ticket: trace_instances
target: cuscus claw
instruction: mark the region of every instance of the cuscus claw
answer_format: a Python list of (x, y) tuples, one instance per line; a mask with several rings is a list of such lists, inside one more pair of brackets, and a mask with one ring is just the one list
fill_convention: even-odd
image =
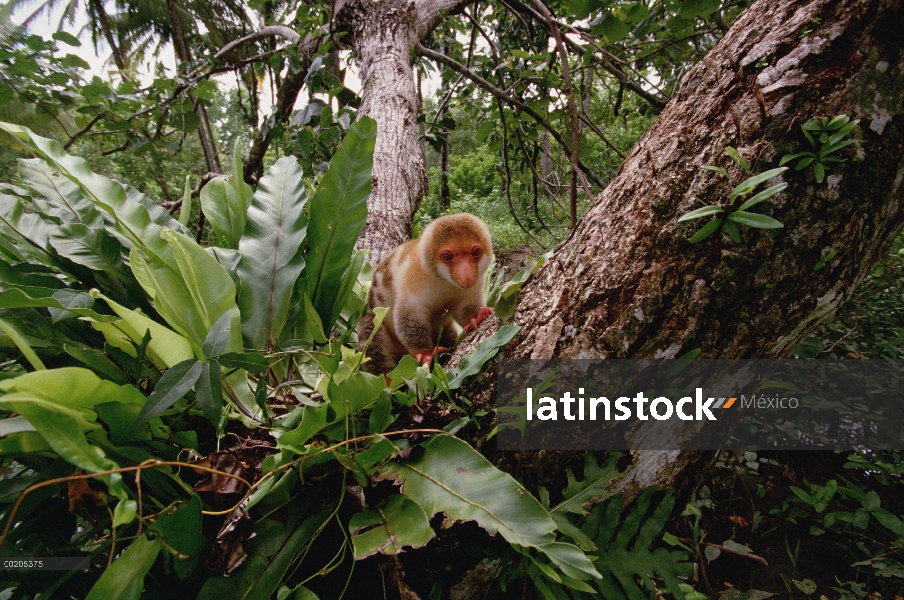
[(419, 364), (432, 365), (432, 361), (435, 354), (441, 354), (448, 351), (447, 347), (437, 346), (437, 347), (425, 350), (419, 351), (415, 353), (415, 357)]
[(474, 331), (481, 323), (489, 317), (494, 314), (494, 309), (489, 307), (480, 307), (476, 316), (474, 317), (465, 325), (464, 330), (467, 333)]

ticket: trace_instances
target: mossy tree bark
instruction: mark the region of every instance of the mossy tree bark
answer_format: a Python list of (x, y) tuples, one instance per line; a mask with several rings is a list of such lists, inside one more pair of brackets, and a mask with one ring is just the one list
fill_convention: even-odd
[[(761, 0), (744, 12), (710, 53), (688, 73), (679, 92), (629, 154), (617, 176), (521, 294), (513, 321), (523, 329), (499, 358), (674, 358), (698, 347), (706, 358), (785, 358), (808, 332), (831, 316), (888, 248), (904, 223), (904, 63), (900, 30), (904, 20), (901, 2), (888, 0), (776, 2)], [(809, 119), (844, 114), (862, 120), (850, 137), (864, 140), (839, 152), (847, 162), (832, 164), (824, 183), (815, 183), (812, 168), (783, 173), (789, 189), (755, 209), (784, 223), (782, 230), (741, 229), (742, 244), (734, 244), (721, 232), (693, 246), (686, 239), (709, 219), (678, 223), (678, 217), (705, 203), (726, 206), (730, 189), (746, 177), (723, 152), (726, 146), (736, 147), (758, 173), (775, 167), (783, 154), (811, 149), (799, 126)], [(637, 490), (674, 481), (695, 456), (673, 452), (640, 452), (620, 485)], [(464, 352), (500, 324), (493, 317), (460, 352)], [(700, 166), (719, 165), (732, 173), (732, 181)], [(482, 393), (491, 402), (492, 390)]]

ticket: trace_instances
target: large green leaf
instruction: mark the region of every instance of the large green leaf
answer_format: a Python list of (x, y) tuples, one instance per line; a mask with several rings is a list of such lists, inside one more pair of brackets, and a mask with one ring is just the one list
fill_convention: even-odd
[(77, 223), (87, 227), (98, 228), (103, 227), (104, 218), (94, 205), (73, 182), (51, 169), (44, 160), (38, 159), (19, 160), (19, 171), (22, 183), (36, 194), (33, 198), (33, 202), (40, 211), (49, 216), (59, 218), (61, 223)]
[(122, 259), (123, 246), (117, 239), (102, 228), (95, 228), (86, 226), (80, 223), (69, 223), (61, 226), (51, 234), (49, 242), (58, 254), (78, 264), (93, 270), (106, 272), (121, 281), (131, 283), (132, 277)]
[(197, 495), (193, 495), (188, 503), (182, 502), (178, 503), (174, 509), (156, 520), (149, 528), (154, 533), (165, 542), (164, 548), (173, 558), (172, 562), (175, 572), (181, 579), (185, 579), (199, 562), (200, 555), (202, 548), (202, 508), (200, 499)]
[(180, 208), (178, 222), (184, 226), (187, 226), (191, 217), (192, 207), (191, 178), (188, 174), (185, 179), (182, 202)]
[(449, 371), (449, 389), (457, 389), (466, 377), (479, 373), (485, 363), (497, 354), (500, 348), (512, 340), (521, 328), (517, 326), (505, 325), (490, 337), (482, 341), (475, 350), (461, 359), (456, 367)]
[(235, 287), (232, 280), (217, 260), (187, 236), (170, 230), (163, 230), (162, 235), (171, 249), (172, 262), (166, 266), (153, 256), (145, 256), (134, 247), (131, 253), (131, 266), (136, 278), (154, 302), (155, 307), (168, 324), (190, 341), (197, 356), (202, 356), (201, 349), (211, 328), (224, 315), (229, 314), (232, 333), (226, 350), (230, 352), (241, 351), (240, 318), (235, 300)]
[(117, 468), (116, 464), (105, 458), (101, 450), (89, 444), (84, 431), (99, 427), (84, 420), (77, 410), (59, 406), (31, 392), (17, 392), (0, 396), (0, 405), (21, 415), (27, 419), (52, 450), (67, 462), (88, 472), (97, 472)]
[(222, 374), (219, 362), (215, 359), (208, 362), (198, 362), (201, 366), (200, 373), (195, 386), (195, 393), (196, 401), (201, 408), (206, 417), (214, 426), (218, 425), (223, 406), (222, 379)]
[(330, 408), (327, 403), (319, 407), (305, 406), (302, 408), (303, 414), (301, 422), (296, 428), (284, 434), (278, 438), (277, 444), (280, 449), (289, 450), (297, 454), (303, 454), (305, 451), (304, 446), (313, 436), (326, 427)]
[[(47, 426), (58, 427), (62, 421), (44, 423), (41, 419), (49, 411), (59, 414), (67, 424), (72, 424), (72, 434), (84, 433), (98, 428), (95, 411), (80, 410), (80, 407), (74, 407), (58, 405), (55, 401), (31, 390), (21, 392), (17, 391), (0, 395), (0, 405), (9, 410), (22, 415), (40, 432), (55, 431), (46, 429)], [(45, 369), (37, 372), (53, 372)], [(90, 412), (90, 416), (85, 415)]]
[(368, 407), (378, 399), (386, 387), (385, 378), (359, 371), (353, 373), (337, 384), (331, 381), (328, 385), (328, 389), (330, 404), (335, 412), (335, 420), (337, 421)]
[(706, 224), (687, 240), (693, 244), (697, 243), (709, 237), (721, 228), (723, 222), (722, 219), (714, 219)]
[[(89, 317), (97, 321), (108, 322), (116, 320), (113, 316), (99, 314), (90, 308), (94, 304), (86, 300), (92, 296), (83, 293), (79, 293), (69, 290), (54, 290), (45, 288), (24, 287), (20, 288), (11, 288), (0, 293), (0, 308), (8, 309), (15, 308), (31, 308), (44, 307), (62, 311), (66, 311), (78, 316)], [(84, 298), (85, 302), (78, 302)]]
[(0, 282), (6, 287), (28, 287), (49, 288), (52, 290), (58, 290), (64, 288), (65, 284), (58, 278), (54, 276), (40, 272), (36, 272), (41, 268), (24, 262), (13, 266), (4, 261), (0, 260)]
[(592, 451), (585, 454), (584, 477), (581, 481), (577, 479), (570, 468), (566, 469), (568, 485), (563, 492), (564, 500), (551, 509), (551, 513), (561, 512), (582, 515), (587, 515), (584, 505), (593, 499), (611, 495), (607, 489), (612, 480), (619, 475), (616, 465), (617, 455), (610, 458), (609, 462), (601, 467), (598, 463)]
[(24, 336), (13, 323), (0, 318), (0, 332), (12, 343), (35, 370), (45, 370), (46, 368), (43, 363), (33, 350), (31, 341)]
[(371, 406), (381, 395), (386, 387), (385, 378), (360, 371), (352, 374), (338, 383), (331, 381), (327, 384), (329, 403), (318, 407), (305, 406), (301, 423), (294, 429), (282, 435), (278, 441), (278, 446), (299, 454), (304, 452), (303, 446), (314, 435), (329, 425), (341, 421), (348, 416)]
[(365, 305), (364, 300), (354, 294), (359, 276), (365, 268), (372, 268), (366, 262), (366, 253), (362, 249), (353, 253), (348, 268), (344, 274), (333, 305), (333, 313), (329, 321), (334, 325), (338, 318), (350, 319), (350, 314), (358, 310), (363, 313)]
[(199, 356), (201, 345), (206, 336), (203, 322), (194, 309), (192, 297), (185, 285), (182, 277), (173, 267), (176, 259), (171, 255), (169, 264), (165, 264), (154, 256), (144, 254), (137, 247), (133, 247), (130, 253), (130, 266), (135, 278), (151, 299), (157, 311), (175, 331), (184, 337)]
[(738, 210), (728, 216), (728, 219), (737, 223), (755, 228), (764, 229), (774, 229), (781, 228), (785, 225), (775, 219), (758, 213), (754, 213)]
[(208, 359), (214, 358), (226, 352), (232, 333), (232, 328), (231, 315), (227, 313), (220, 317), (214, 324), (209, 331), (202, 347), (203, 356)]
[(228, 314), (229, 324), (227, 340), (222, 346), (221, 352), (240, 352), (242, 347), (240, 314), (235, 299), (236, 291), (232, 280), (219, 262), (191, 239), (180, 233), (164, 229), (163, 235), (172, 247), (177, 266), (192, 300), (194, 315), (200, 317), (204, 337), (194, 341), (203, 346), (209, 332), (220, 319)]
[[(585, 551), (597, 550), (595, 542), (574, 525), (567, 514), (587, 515), (586, 505), (592, 501), (597, 503), (600, 499), (613, 495), (607, 489), (612, 480), (619, 475), (616, 469), (616, 459), (617, 455), (610, 457), (609, 463), (601, 467), (592, 452), (585, 454), (584, 477), (581, 481), (575, 477), (570, 468), (566, 470), (568, 481), (568, 486), (563, 492), (564, 500), (550, 509), (550, 514), (561, 532), (571, 538)], [(546, 493), (545, 489), (541, 488), (541, 499)]]
[(125, 385), (129, 383), (126, 375), (121, 368), (108, 358), (104, 352), (85, 346), (81, 346), (73, 344), (64, 344), (63, 347), (66, 353), (89, 367), (97, 373), (104, 376), (112, 381), (121, 385)]
[(255, 374), (263, 373), (269, 366), (269, 361), (262, 355), (250, 353), (227, 353), (218, 356), (217, 358), (220, 364), (225, 367), (231, 369), (242, 369)]
[(125, 192), (127, 200), (135, 203), (144, 207), (152, 221), (164, 228), (173, 229), (189, 235), (191, 232), (171, 216), (168, 211), (159, 204), (139, 190), (127, 184), (123, 184), (123, 188)]
[[(505, 322), (513, 315), (517, 305), (518, 294), (525, 284), (547, 259), (549, 255), (545, 255), (538, 258), (529, 257), (521, 270), (514, 275), (512, 279), (500, 285), (491, 283), (488, 278), (487, 283), (490, 288), (487, 294), (487, 305), (494, 308), (497, 316)], [(490, 271), (494, 270), (491, 265)]]
[(192, 346), (187, 339), (178, 333), (156, 322), (144, 315), (136, 311), (129, 309), (101, 295), (115, 313), (129, 326), (128, 330), (123, 329), (134, 343), (139, 344), (146, 333), (150, 332), (151, 339), (148, 347), (164, 361), (168, 368), (195, 356)]
[(390, 461), (381, 471), (381, 477), (393, 479), (403, 486), (402, 493), (420, 505), (429, 518), (442, 511), (452, 520), (475, 521), (491, 534), (499, 533), (510, 543), (523, 547), (536, 549), (547, 555), (567, 576), (582, 580), (600, 576), (590, 561), (576, 546), (556, 541), (554, 533), (556, 526), (546, 509), (510, 475), (497, 469), (467, 443), (451, 436), (442, 435), (431, 439), (420, 457), (407, 461)]
[(758, 185), (788, 170), (788, 167), (779, 167), (753, 176), (746, 179), (736, 186), (730, 193), (730, 198), (732, 201), (737, 197), (749, 193)]
[(164, 373), (136, 419), (133, 428), (138, 428), (152, 418), (159, 415), (184, 396), (195, 385), (202, 373), (204, 363), (193, 358), (173, 366)]
[[(0, 381), (0, 393), (33, 393), (52, 401), (57, 405), (78, 409), (90, 409), (99, 404), (110, 402), (132, 403), (143, 404), (146, 398), (139, 390), (130, 385), (121, 385), (102, 379), (91, 370), (77, 367), (65, 367), (28, 373), (9, 379)], [(94, 421), (93, 411), (81, 410), (82, 414)]]
[(49, 252), (49, 239), (56, 225), (37, 214), (24, 212), (19, 199), (0, 193), (0, 235), (16, 242), (18, 251), (31, 262), (45, 265), (61, 272), (66, 271), (54, 255)]
[(708, 205), (689, 212), (681, 216), (677, 222), (681, 222), (720, 213), (724, 211), (724, 209), (720, 207), (712, 205)]
[(246, 222), (246, 214), (251, 202), (253, 193), (251, 188), (242, 180), (241, 155), (237, 144), (234, 155), (233, 178), (219, 177), (213, 179), (201, 189), (200, 196), (201, 205), (204, 213), (213, 228), (216, 235), (217, 245), (223, 248), (236, 249), (242, 236)]
[(239, 243), (240, 260), (237, 271), (241, 282), (239, 300), (242, 322), (241, 331), (247, 346), (253, 349), (272, 349), (276, 343), (289, 311), (291, 297), (296, 281), (304, 266), (303, 249), (307, 225), (307, 217), (304, 212), (307, 196), (300, 167), (294, 156), (280, 158), (261, 180), (248, 211), (246, 228)]
[(21, 454), (29, 454), (50, 451), (51, 449), (42, 436), (36, 432), (23, 431), (0, 439), (0, 456), (13, 456)]
[(759, 192), (747, 200), (739, 207), (738, 211), (744, 211), (766, 200), (771, 198), (785, 190), (788, 186), (786, 182), (782, 182)]
[(377, 131), (376, 121), (365, 116), (351, 126), (339, 149), (333, 157), (311, 200), (308, 244), (311, 249), (306, 258), (308, 295), (321, 318), (324, 327), (328, 332), (337, 316), (336, 303), (343, 275), (348, 269), (354, 245), (367, 218), (366, 201), (371, 192), (371, 175), (373, 164), (373, 154)]
[(147, 535), (142, 535), (134, 541), (113, 564), (103, 572), (86, 597), (86, 600), (140, 600), (143, 590), (145, 577), (153, 565), (162, 547), (160, 541), (148, 539)]
[(80, 187), (85, 196), (106, 212), (115, 220), (118, 231), (131, 241), (141, 246), (167, 264), (171, 262), (171, 250), (159, 236), (164, 226), (177, 230), (185, 229), (162, 209), (134, 189), (127, 189), (120, 183), (94, 173), (84, 159), (67, 154), (59, 142), (37, 135), (26, 127), (0, 122), (0, 129), (5, 130), (27, 145), (46, 160), (50, 167), (68, 178)]

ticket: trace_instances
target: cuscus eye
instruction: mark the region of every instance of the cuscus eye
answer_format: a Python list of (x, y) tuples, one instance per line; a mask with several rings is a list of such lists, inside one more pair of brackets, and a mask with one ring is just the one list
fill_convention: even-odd
[(444, 262), (448, 263), (452, 261), (454, 257), (453, 253), (448, 250), (446, 250), (441, 253), (441, 258)]
[(483, 252), (481, 247), (476, 245), (474, 246), (473, 246), (471, 250), (471, 254), (474, 258), (478, 258), (482, 256)]

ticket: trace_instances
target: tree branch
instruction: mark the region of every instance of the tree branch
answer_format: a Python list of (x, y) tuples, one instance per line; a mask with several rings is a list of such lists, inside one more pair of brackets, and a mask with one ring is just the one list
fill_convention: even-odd
[[(663, 109), (668, 102), (668, 98), (662, 98), (644, 89), (642, 85), (630, 78), (623, 70), (608, 59), (594, 56), (593, 60), (605, 70), (616, 78), (622, 85), (642, 98), (652, 106), (658, 109)], [(607, 55), (613, 60), (620, 60), (591, 40), (587, 39), (586, 33), (568, 24), (553, 20), (556, 24), (565, 28), (584, 39), (596, 50), (603, 55)], [(517, 0), (503, 0), (505, 4), (515, 10), (524, 12), (543, 23), (547, 20), (532, 7), (526, 6)], [(580, 54), (584, 53), (586, 49), (567, 35), (562, 38), (572, 50)], [(646, 82), (654, 87), (651, 82)]]
[(538, 10), (545, 19), (549, 30), (555, 41), (556, 49), (560, 59), (564, 86), (563, 93), (566, 98), (569, 111), (571, 130), (572, 135), (570, 153), (571, 172), (570, 202), (569, 206), (570, 214), (570, 224), (573, 229), (577, 222), (577, 190), (578, 158), (580, 139), (580, 123), (576, 105), (567, 52), (564, 45), (561, 32), (555, 22), (552, 14), (541, 0), (532, 0)]
[(69, 149), (75, 141), (90, 130), (101, 118), (103, 114), (103, 110), (100, 110), (85, 126), (71, 135), (68, 141), (62, 146), (65, 150)]
[(287, 26), (277, 25), (266, 26), (248, 35), (228, 43), (215, 54), (213, 58), (220, 58), (231, 50), (241, 45), (265, 38), (278, 36), (286, 38), (293, 45), (298, 44), (301, 39), (298, 33), (293, 29)]
[(500, 113), (503, 140), (502, 147), (503, 160), (505, 176), (505, 180), (500, 179), (500, 191), (504, 190), (510, 213), (516, 223), (522, 231), (526, 234), (536, 243), (545, 250), (546, 246), (539, 241), (521, 222), (516, 213), (511, 197), (510, 189), (511, 179), (511, 173), (508, 155), (507, 126), (502, 105), (502, 100), (497, 97), (498, 108)]
[(586, 116), (581, 115), (581, 119), (603, 142), (621, 158), (624, 160), (627, 157), (620, 150), (609, 141), (599, 128), (585, 117)]
[[(527, 105), (495, 86), (487, 80), (468, 69), (453, 59), (423, 46), (418, 43), (414, 47), (415, 52), (442, 64), (456, 72), (463, 75), (481, 87), (495, 97), (520, 110), (532, 118), (549, 133), (566, 152), (570, 152), (570, 147), (558, 131), (543, 117)], [(578, 161), (579, 168), (600, 188), (605, 188), (606, 185), (601, 178), (582, 162)]]
[[(289, 117), (302, 87), (311, 62), (311, 55), (322, 39), (322, 34), (314, 37), (308, 37), (298, 45), (304, 60), (298, 71), (293, 72), (290, 68), (287, 74), (281, 81), (276, 94), (277, 99), (276, 107), (279, 117), (283, 120)], [(248, 155), (244, 161), (243, 172), (244, 179), (249, 182), (253, 181), (257, 172), (261, 169), (264, 157), (269, 147), (271, 139), (268, 133), (269, 128), (261, 127), (256, 133)]]
[(416, 31), (417, 41), (423, 40), (441, 21), (445, 17), (460, 10), (465, 6), (476, 0), (416, 0)]

